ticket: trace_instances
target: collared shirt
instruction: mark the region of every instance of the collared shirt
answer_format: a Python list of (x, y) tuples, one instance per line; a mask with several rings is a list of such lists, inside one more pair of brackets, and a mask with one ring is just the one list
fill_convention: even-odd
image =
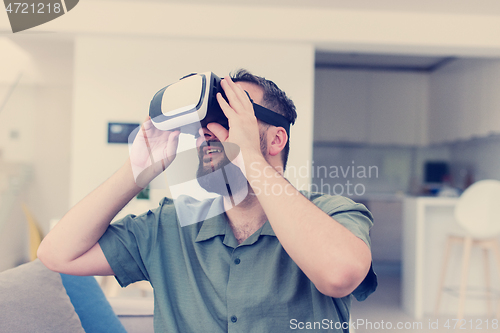
[[(332, 298), (321, 293), (288, 255), (277, 239), (269, 221), (239, 245), (223, 213), (202, 222), (180, 227), (175, 208), (181, 207), (165, 197), (158, 208), (137, 216), (130, 215), (117, 222), (111, 224), (99, 243), (119, 283), (124, 286), (139, 280), (149, 280), (153, 287), (155, 299), (154, 324), (156, 332), (289, 332), (308, 325), (316, 331), (329, 332), (345, 332), (349, 320), (350, 296), (342, 298)], [(311, 201), (369, 245), (369, 230), (372, 224), (372, 216), (365, 207), (343, 197), (304, 193)], [(362, 301), (376, 289), (376, 277), (371, 268), (369, 274), (352, 295)]]

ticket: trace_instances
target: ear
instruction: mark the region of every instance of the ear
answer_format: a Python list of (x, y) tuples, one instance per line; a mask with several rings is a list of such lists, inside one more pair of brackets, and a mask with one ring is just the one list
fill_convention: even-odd
[(268, 142), (272, 142), (268, 146), (268, 151), (271, 156), (275, 156), (281, 153), (281, 152), (284, 148), (288, 140), (288, 137), (286, 131), (281, 127), (271, 127), (268, 131)]

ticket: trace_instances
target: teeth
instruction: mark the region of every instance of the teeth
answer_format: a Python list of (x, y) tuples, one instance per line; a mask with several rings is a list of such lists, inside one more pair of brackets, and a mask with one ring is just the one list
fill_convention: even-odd
[(210, 149), (206, 150), (205, 154), (207, 154), (207, 155), (211, 153), (212, 153), (216, 152), (214, 153), (222, 152), (222, 150), (218, 149)]

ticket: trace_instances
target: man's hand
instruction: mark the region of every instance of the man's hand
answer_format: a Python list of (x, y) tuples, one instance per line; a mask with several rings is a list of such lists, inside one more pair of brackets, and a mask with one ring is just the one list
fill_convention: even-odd
[(44, 239), (38, 249), (38, 257), (48, 268), (62, 273), (74, 275), (110, 275), (114, 274), (98, 242), (118, 212), (159, 174), (170, 165), (175, 157), (180, 131), (162, 131), (155, 128), (148, 117), (142, 126), (131, 135), (130, 159), (114, 174), (77, 204), (64, 216)]
[(135, 181), (138, 186), (145, 188), (151, 181), (168, 167), (175, 158), (178, 144), (179, 130), (173, 131), (164, 131), (156, 129), (152, 123), (149, 116), (145, 122), (141, 125), (136, 134), (130, 149), (130, 160)]
[(262, 156), (260, 148), (260, 137), (258, 123), (254, 112), (253, 105), (248, 96), (241, 86), (233, 82), (228, 75), (221, 81), (221, 85), (228, 99), (229, 103), (224, 99), (220, 93), (217, 94), (217, 99), (221, 108), (228, 119), (229, 123), (229, 132), (221, 125), (217, 123), (209, 123), (207, 127), (222, 143), (227, 142), (233, 143), (239, 146), (245, 160), (249, 159), (253, 156)]

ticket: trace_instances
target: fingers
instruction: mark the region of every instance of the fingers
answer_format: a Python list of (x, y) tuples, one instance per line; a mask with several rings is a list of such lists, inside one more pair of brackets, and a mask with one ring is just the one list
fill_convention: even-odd
[(222, 96), (221, 93), (217, 93), (216, 97), (219, 104), (223, 112), (228, 119), (231, 119), (236, 113), (232, 108)]
[(145, 120), (144, 120), (142, 124), (142, 128), (147, 131), (148, 130), (149, 130), (153, 127), (155, 126), (152, 124), (151, 117), (149, 116), (147, 116)]
[(177, 150), (180, 132), (181, 131), (173, 131), (175, 132), (171, 132), (168, 138), (167, 144), (165, 148), (165, 160), (167, 161), (167, 165), (163, 165), (163, 169), (165, 169), (172, 162), (175, 157)]
[[(224, 80), (233, 90), (235, 94), (238, 98), (242, 104), (251, 104), (249, 97), (248, 95), (242, 87), (234, 82), (233, 81), (230, 77), (231, 76), (226, 76)], [(250, 103), (246, 103), (249, 102), (250, 102)]]
[(145, 128), (146, 126), (144, 125), (142, 126), (141, 127), (141, 132), (143, 136), (143, 139), (145, 144), (152, 164), (154, 164), (154, 159), (150, 145), (148, 138), (147, 130)]
[(249, 107), (252, 107), (252, 104), (247, 94), (240, 85), (234, 83), (230, 77), (226, 76), (221, 82), (221, 85), (228, 99), (230, 106), (234, 109), (236, 113), (244, 112), (245, 110), (249, 110)]

